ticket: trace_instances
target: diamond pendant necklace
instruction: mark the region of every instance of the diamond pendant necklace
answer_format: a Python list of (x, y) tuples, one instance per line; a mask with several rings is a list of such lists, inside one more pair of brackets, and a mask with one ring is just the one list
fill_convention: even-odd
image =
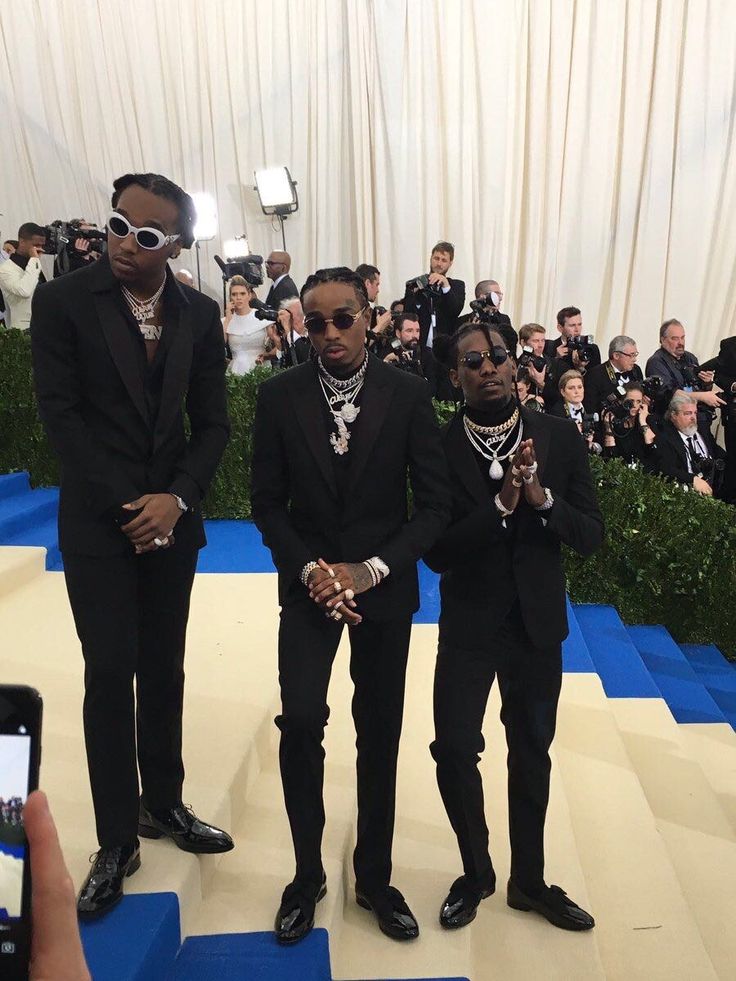
[[(500, 480), (504, 478), (504, 473), (501, 461), (506, 460), (515, 453), (522, 440), (523, 430), (523, 425), (519, 425), (517, 435), (509, 449), (504, 453), (500, 452), (514, 432), (513, 423), (519, 418), (517, 410), (512, 418), (512, 426), (504, 425), (506, 431), (501, 433), (495, 432), (488, 437), (483, 439), (476, 430), (497, 430), (502, 427), (478, 427), (464, 416), (463, 421), (466, 434), (473, 448), (487, 460), (490, 460), (489, 475), (492, 480)], [(491, 445), (497, 442), (497, 447)]]
[(122, 294), (133, 316), (137, 321), (141, 334), (145, 340), (160, 340), (162, 332), (162, 327), (158, 325), (150, 325), (145, 323), (146, 320), (153, 318), (156, 306), (164, 291), (166, 280), (165, 275), (162, 283), (155, 293), (149, 298), (143, 300), (139, 299), (121, 283)]
[[(318, 375), (320, 386), (338, 431), (330, 435), (330, 443), (336, 455), (343, 455), (349, 451), (348, 443), (351, 434), (346, 425), (355, 421), (360, 413), (360, 408), (353, 403), (363, 386), (368, 362), (367, 353), (360, 368), (352, 377), (345, 379), (338, 379), (328, 372), (320, 360), (318, 362)], [(334, 407), (339, 401), (343, 403), (338, 411)]]

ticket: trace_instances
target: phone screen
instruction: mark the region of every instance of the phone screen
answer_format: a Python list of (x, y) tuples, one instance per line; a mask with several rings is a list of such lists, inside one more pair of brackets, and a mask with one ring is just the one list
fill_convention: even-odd
[(30, 871), (22, 812), (29, 793), (37, 787), (40, 746), (41, 701), (37, 692), (24, 686), (0, 686), (0, 977), (9, 981), (26, 976), (30, 944)]

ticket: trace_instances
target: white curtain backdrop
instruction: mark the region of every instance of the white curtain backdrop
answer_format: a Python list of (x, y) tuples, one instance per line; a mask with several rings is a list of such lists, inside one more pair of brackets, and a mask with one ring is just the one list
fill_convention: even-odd
[(217, 198), (221, 233), (201, 252), (205, 288), (219, 296), (219, 272), (212, 259), (224, 239), (246, 231), (252, 250), (264, 253), (280, 245), (280, 234), (262, 214), (253, 187), (253, 169), (286, 163), (299, 184), (300, 210), (286, 224), (296, 283), (318, 266), (371, 261), (382, 269), (384, 303), (402, 293), (404, 280), (427, 268), (429, 248), (440, 237), (456, 243), (454, 272), (471, 289), (479, 278), (496, 277), (506, 289), (505, 308), (514, 322), (541, 321), (554, 336), (555, 310), (566, 304), (582, 307), (584, 327), (603, 344), (620, 331), (637, 338), (643, 357), (656, 347), (659, 323), (672, 315), (686, 323), (689, 346), (705, 360), (730, 333), (736, 312), (736, 147), (734, 137), (736, 58), (736, 3), (724, 0), (273, 0), (266, 5), (249, 0), (28, 0), (0, 5), (0, 229), (11, 238), (22, 221), (83, 216), (104, 223), (113, 178), (132, 169), (163, 172), (191, 191), (208, 191)]

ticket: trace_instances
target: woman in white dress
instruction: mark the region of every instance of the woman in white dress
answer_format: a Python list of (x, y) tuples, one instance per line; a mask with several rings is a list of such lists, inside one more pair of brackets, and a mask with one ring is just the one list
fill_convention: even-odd
[(255, 312), (250, 306), (250, 300), (256, 295), (243, 276), (236, 275), (229, 282), (229, 301), (226, 314), (222, 321), (226, 340), (229, 345), (232, 356), (230, 370), (232, 374), (243, 375), (263, 362), (264, 348), (266, 333), (264, 323), (255, 317)]

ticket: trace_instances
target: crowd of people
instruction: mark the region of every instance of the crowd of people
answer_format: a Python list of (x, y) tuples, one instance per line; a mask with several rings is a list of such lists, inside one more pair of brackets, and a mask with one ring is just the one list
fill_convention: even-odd
[(22, 820), (22, 816), (23, 803), (21, 798), (16, 796), (6, 800), (0, 797), (0, 824), (4, 824), (12, 826), (19, 826)]
[[(511, 869), (505, 899), (512, 909), (539, 914), (562, 930), (590, 930), (595, 920), (560, 888), (545, 881), (544, 835), (564, 639), (568, 631), (561, 545), (590, 556), (603, 542), (604, 528), (588, 460), (590, 452), (635, 461), (709, 494), (729, 495), (728, 470), (708, 428), (714, 409), (721, 412), (731, 439), (736, 337), (724, 342), (714, 362), (702, 366), (685, 348), (685, 329), (674, 319), (661, 325), (661, 346), (641, 373), (635, 339), (614, 337), (605, 363), (576, 306), (559, 310), (556, 339), (532, 322), (517, 331), (501, 309), (504, 291), (496, 280), (480, 280), (465, 318), (465, 285), (449, 276), (455, 249), (446, 241), (432, 248), (428, 271), (406, 282), (404, 296), (385, 309), (377, 305), (381, 272), (373, 265), (317, 269), (297, 291), (286, 252), (272, 252), (265, 265), (272, 284), (264, 303), (247, 277), (231, 280), (224, 318), (216, 302), (175, 277), (168, 264), (194, 243), (195, 206), (184, 190), (159, 174), (127, 174), (113, 182), (106, 255), (33, 291), (30, 322), (34, 377), (41, 419), (62, 467), (59, 532), (67, 590), (85, 662), (84, 730), (99, 848), (76, 902), (80, 919), (99, 919), (121, 900), (124, 880), (141, 866), (140, 838), (167, 838), (189, 853), (223, 853), (236, 846), (232, 838), (183, 804), (182, 722), (186, 625), (198, 551), (205, 543), (201, 504), (230, 437), (225, 380), (225, 347), (236, 373), (269, 360), (277, 370), (259, 386), (253, 429), (252, 514), (278, 570), (281, 779), (294, 848), (295, 875), (282, 894), (273, 927), (279, 944), (296, 943), (310, 932), (327, 885), (322, 861), (324, 736), (331, 669), (344, 627), (349, 627), (357, 756), (358, 825), (354, 862), (356, 903), (373, 914), (382, 933), (402, 942), (418, 938), (419, 924), (391, 877), (396, 774), (412, 617), (419, 605), (417, 562), (421, 557), (441, 576), (432, 751), (440, 794), (458, 845), (462, 870), (440, 905), (439, 922), (448, 930), (465, 927), (496, 888), (478, 763), (483, 747), (482, 725), (490, 688), (498, 681), (507, 740)], [(440, 435), (431, 395), (457, 402), (455, 417)], [(532, 595), (523, 585), (530, 561), (539, 587)], [(18, 246), (30, 267), (33, 230)]]

